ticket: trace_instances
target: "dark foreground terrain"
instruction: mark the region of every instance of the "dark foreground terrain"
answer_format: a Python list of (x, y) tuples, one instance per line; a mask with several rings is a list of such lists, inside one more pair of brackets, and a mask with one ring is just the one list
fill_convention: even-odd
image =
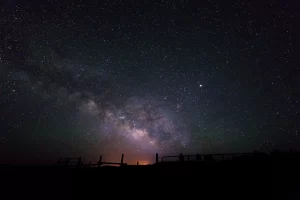
[(68, 168), (61, 166), (45, 166), (41, 167), (29, 166), (3, 166), (0, 168), (1, 172), (1, 194), (0, 199), (87, 199), (93, 198), (96, 199), (119, 198), (156, 199), (165, 198), (170, 199), (174, 198), (187, 199), (191, 198), (198, 199), (285, 199), (300, 199), (300, 169), (299, 154), (293, 153), (268, 156), (247, 157), (229, 161), (173, 162), (165, 162), (144, 166), (132, 166), (89, 168)]

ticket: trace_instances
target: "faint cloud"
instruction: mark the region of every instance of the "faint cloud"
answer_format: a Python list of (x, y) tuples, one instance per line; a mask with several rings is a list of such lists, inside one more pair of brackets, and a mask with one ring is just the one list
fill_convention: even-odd
[(84, 113), (91, 114), (89, 115), (95, 116), (99, 114), (100, 112), (99, 108), (95, 102), (94, 100), (89, 100), (84, 102), (79, 106), (79, 110)]

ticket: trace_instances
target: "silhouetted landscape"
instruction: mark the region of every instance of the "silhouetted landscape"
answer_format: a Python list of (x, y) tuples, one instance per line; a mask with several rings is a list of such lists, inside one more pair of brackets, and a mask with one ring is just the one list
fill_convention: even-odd
[[(21, 197), (28, 193), (32, 198), (53, 199), (66, 199), (78, 197), (83, 198), (101, 198), (107, 196), (112, 196), (119, 195), (125, 198), (135, 196), (140, 199), (143, 196), (157, 198), (164, 194), (169, 198), (180, 196), (183, 198), (232, 198), (243, 199), (260, 197), (270, 199), (295, 199), (296, 195), (299, 195), (299, 181), (300, 153), (293, 151), (287, 152), (283, 152), (275, 151), (269, 154), (257, 152), (249, 153), (227, 154), (186, 155), (168, 156), (161, 158), (156, 154), (156, 163), (147, 165), (128, 165), (123, 162), (124, 155), (121, 156), (121, 161), (114, 163), (103, 162), (100, 157), (99, 162), (85, 164), (81, 162), (81, 158), (69, 158), (63, 159), (52, 165), (29, 166), (15, 165), (2, 165), (0, 169), (1, 171), (1, 182), (3, 191), (10, 192), (11, 197)], [(115, 164), (120, 166), (102, 166)]]

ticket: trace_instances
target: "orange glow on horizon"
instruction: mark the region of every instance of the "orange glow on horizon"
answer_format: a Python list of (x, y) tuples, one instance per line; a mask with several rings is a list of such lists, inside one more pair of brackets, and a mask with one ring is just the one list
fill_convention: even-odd
[(139, 165), (146, 165), (150, 164), (149, 161), (145, 160), (141, 160), (143, 161), (138, 161)]

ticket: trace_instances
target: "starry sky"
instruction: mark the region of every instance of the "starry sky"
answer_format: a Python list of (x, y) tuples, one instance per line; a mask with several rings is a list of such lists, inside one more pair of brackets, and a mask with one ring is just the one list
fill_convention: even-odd
[(13, 0), (1, 2), (0, 9), (0, 149), (1, 162), (41, 162), (47, 160), (56, 160), (61, 157), (82, 157), (87, 161), (96, 161), (101, 154), (106, 161), (118, 161), (122, 152), (125, 154), (125, 161), (132, 164), (138, 160), (153, 163), (156, 152), (163, 156), (181, 153), (219, 153), (263, 151), (270, 151), (276, 148), (286, 150), (293, 148), (299, 149), (300, 140), (299, 129), (299, 62), (296, 52), (299, 52), (299, 3), (295, 1), (268, 0), (264, 1), (190, 1), (186, 0), (174, 1), (161, 0), (129, 1), (119, 0), (93, 1), (30, 1)]

